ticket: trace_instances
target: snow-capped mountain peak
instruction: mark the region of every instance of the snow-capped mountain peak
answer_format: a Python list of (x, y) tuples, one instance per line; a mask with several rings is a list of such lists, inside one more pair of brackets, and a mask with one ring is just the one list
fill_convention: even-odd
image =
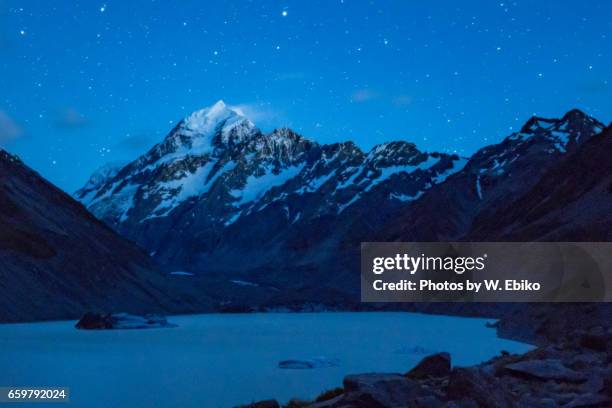
[(226, 133), (238, 125), (246, 124), (250, 127), (254, 127), (253, 123), (238, 111), (229, 107), (221, 100), (211, 106), (194, 112), (183, 120), (182, 127), (187, 131), (191, 131), (195, 135), (206, 135), (221, 130)]
[(565, 114), (561, 119), (551, 119), (534, 116), (527, 121), (522, 127), (520, 131), (512, 134), (507, 139), (512, 142), (519, 142), (539, 140), (542, 143), (551, 145), (552, 149), (547, 149), (548, 153), (558, 152), (563, 153), (576, 147), (582, 138), (587, 138), (602, 131), (605, 126), (601, 123), (578, 109), (572, 109)]
[[(413, 144), (403, 141), (384, 143), (366, 154), (352, 143), (322, 145), (303, 137), (287, 127), (264, 134), (238, 110), (219, 101), (210, 107), (196, 111), (179, 122), (164, 140), (138, 159), (112, 174), (97, 178), (75, 195), (97, 216), (120, 228), (143, 227), (187, 214), (194, 214), (187, 222), (197, 222), (197, 228), (217, 228), (234, 224), (242, 217), (259, 212), (282, 201), (289, 210), (300, 214), (300, 223), (326, 214), (334, 216), (363, 200), (391, 200), (399, 204), (397, 197), (416, 197), (451, 174), (460, 170), (464, 162), (456, 156), (422, 153)], [(311, 199), (309, 206), (300, 208)]]
[(175, 146), (192, 150), (194, 154), (202, 154), (207, 153), (215, 148), (242, 143), (258, 132), (254, 124), (237, 110), (233, 109), (220, 100), (210, 107), (196, 111), (181, 121), (175, 131), (168, 136)]

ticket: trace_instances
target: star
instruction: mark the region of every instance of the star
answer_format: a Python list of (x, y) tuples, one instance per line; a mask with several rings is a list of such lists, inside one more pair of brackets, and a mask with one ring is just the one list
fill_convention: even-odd
[(22, 36), (26, 34), (25, 30), (20, 30), (20, 35), (22, 35)]
[(283, 10), (281, 14), (284, 18), (285, 17), (288, 15), (288, 12), (285, 10)]
[(99, 11), (102, 13), (104, 13), (106, 9), (106, 4), (104, 4), (100, 7)]

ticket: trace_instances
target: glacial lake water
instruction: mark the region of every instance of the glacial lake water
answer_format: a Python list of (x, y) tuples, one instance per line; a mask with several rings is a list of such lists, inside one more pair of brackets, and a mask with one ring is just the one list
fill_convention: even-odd
[[(71, 400), (67, 406), (96, 408), (171, 407), (223, 408), (268, 398), (276, 398), (284, 403), (292, 397), (312, 398), (325, 390), (340, 386), (345, 374), (371, 372), (406, 372), (429, 352), (446, 351), (451, 353), (453, 364), (462, 366), (476, 364), (496, 355), (502, 350), (513, 352), (525, 352), (532, 346), (498, 338), (494, 330), (485, 326), (488, 319), (481, 319), (402, 313), (215, 314), (168, 317), (179, 327), (162, 329), (96, 331), (75, 330), (73, 321), (0, 325), (0, 386), (70, 386)], [(338, 366), (312, 369), (279, 369), (278, 361), (290, 359), (307, 359), (319, 356), (338, 361)], [(39, 408), (47, 404), (31, 404)]]

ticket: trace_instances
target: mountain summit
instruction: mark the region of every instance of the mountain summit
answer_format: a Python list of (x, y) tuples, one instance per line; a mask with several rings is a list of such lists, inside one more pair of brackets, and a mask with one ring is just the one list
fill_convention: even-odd
[(228, 107), (221, 99), (210, 107), (195, 112), (180, 122), (175, 131), (167, 138), (168, 143), (174, 143), (177, 150), (182, 150), (191, 154), (204, 154), (216, 148), (220, 148), (241, 143), (254, 134), (255, 128), (254, 124), (235, 110)]

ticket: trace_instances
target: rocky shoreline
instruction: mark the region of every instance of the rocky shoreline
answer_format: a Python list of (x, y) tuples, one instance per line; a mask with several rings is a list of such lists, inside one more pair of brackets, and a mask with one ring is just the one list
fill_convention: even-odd
[[(541, 304), (527, 305), (498, 321), (497, 329), (500, 336), (538, 344), (537, 348), (522, 355), (502, 354), (476, 366), (466, 367), (453, 367), (450, 354), (439, 353), (428, 356), (407, 373), (367, 373), (346, 376), (341, 387), (324, 393), (312, 401), (293, 400), (284, 405), (285, 408), (371, 408), (400, 407), (418, 408), (485, 407), (569, 407), (612, 407), (612, 308), (605, 304)], [(243, 408), (271, 408), (282, 407), (277, 401), (271, 400), (244, 405)]]
[(75, 328), (83, 330), (102, 330), (137, 329), (160, 328), (169, 328), (176, 327), (176, 325), (169, 323), (165, 317), (160, 315), (155, 315), (149, 314), (142, 316), (125, 313), (98, 313), (88, 312), (75, 324)]

